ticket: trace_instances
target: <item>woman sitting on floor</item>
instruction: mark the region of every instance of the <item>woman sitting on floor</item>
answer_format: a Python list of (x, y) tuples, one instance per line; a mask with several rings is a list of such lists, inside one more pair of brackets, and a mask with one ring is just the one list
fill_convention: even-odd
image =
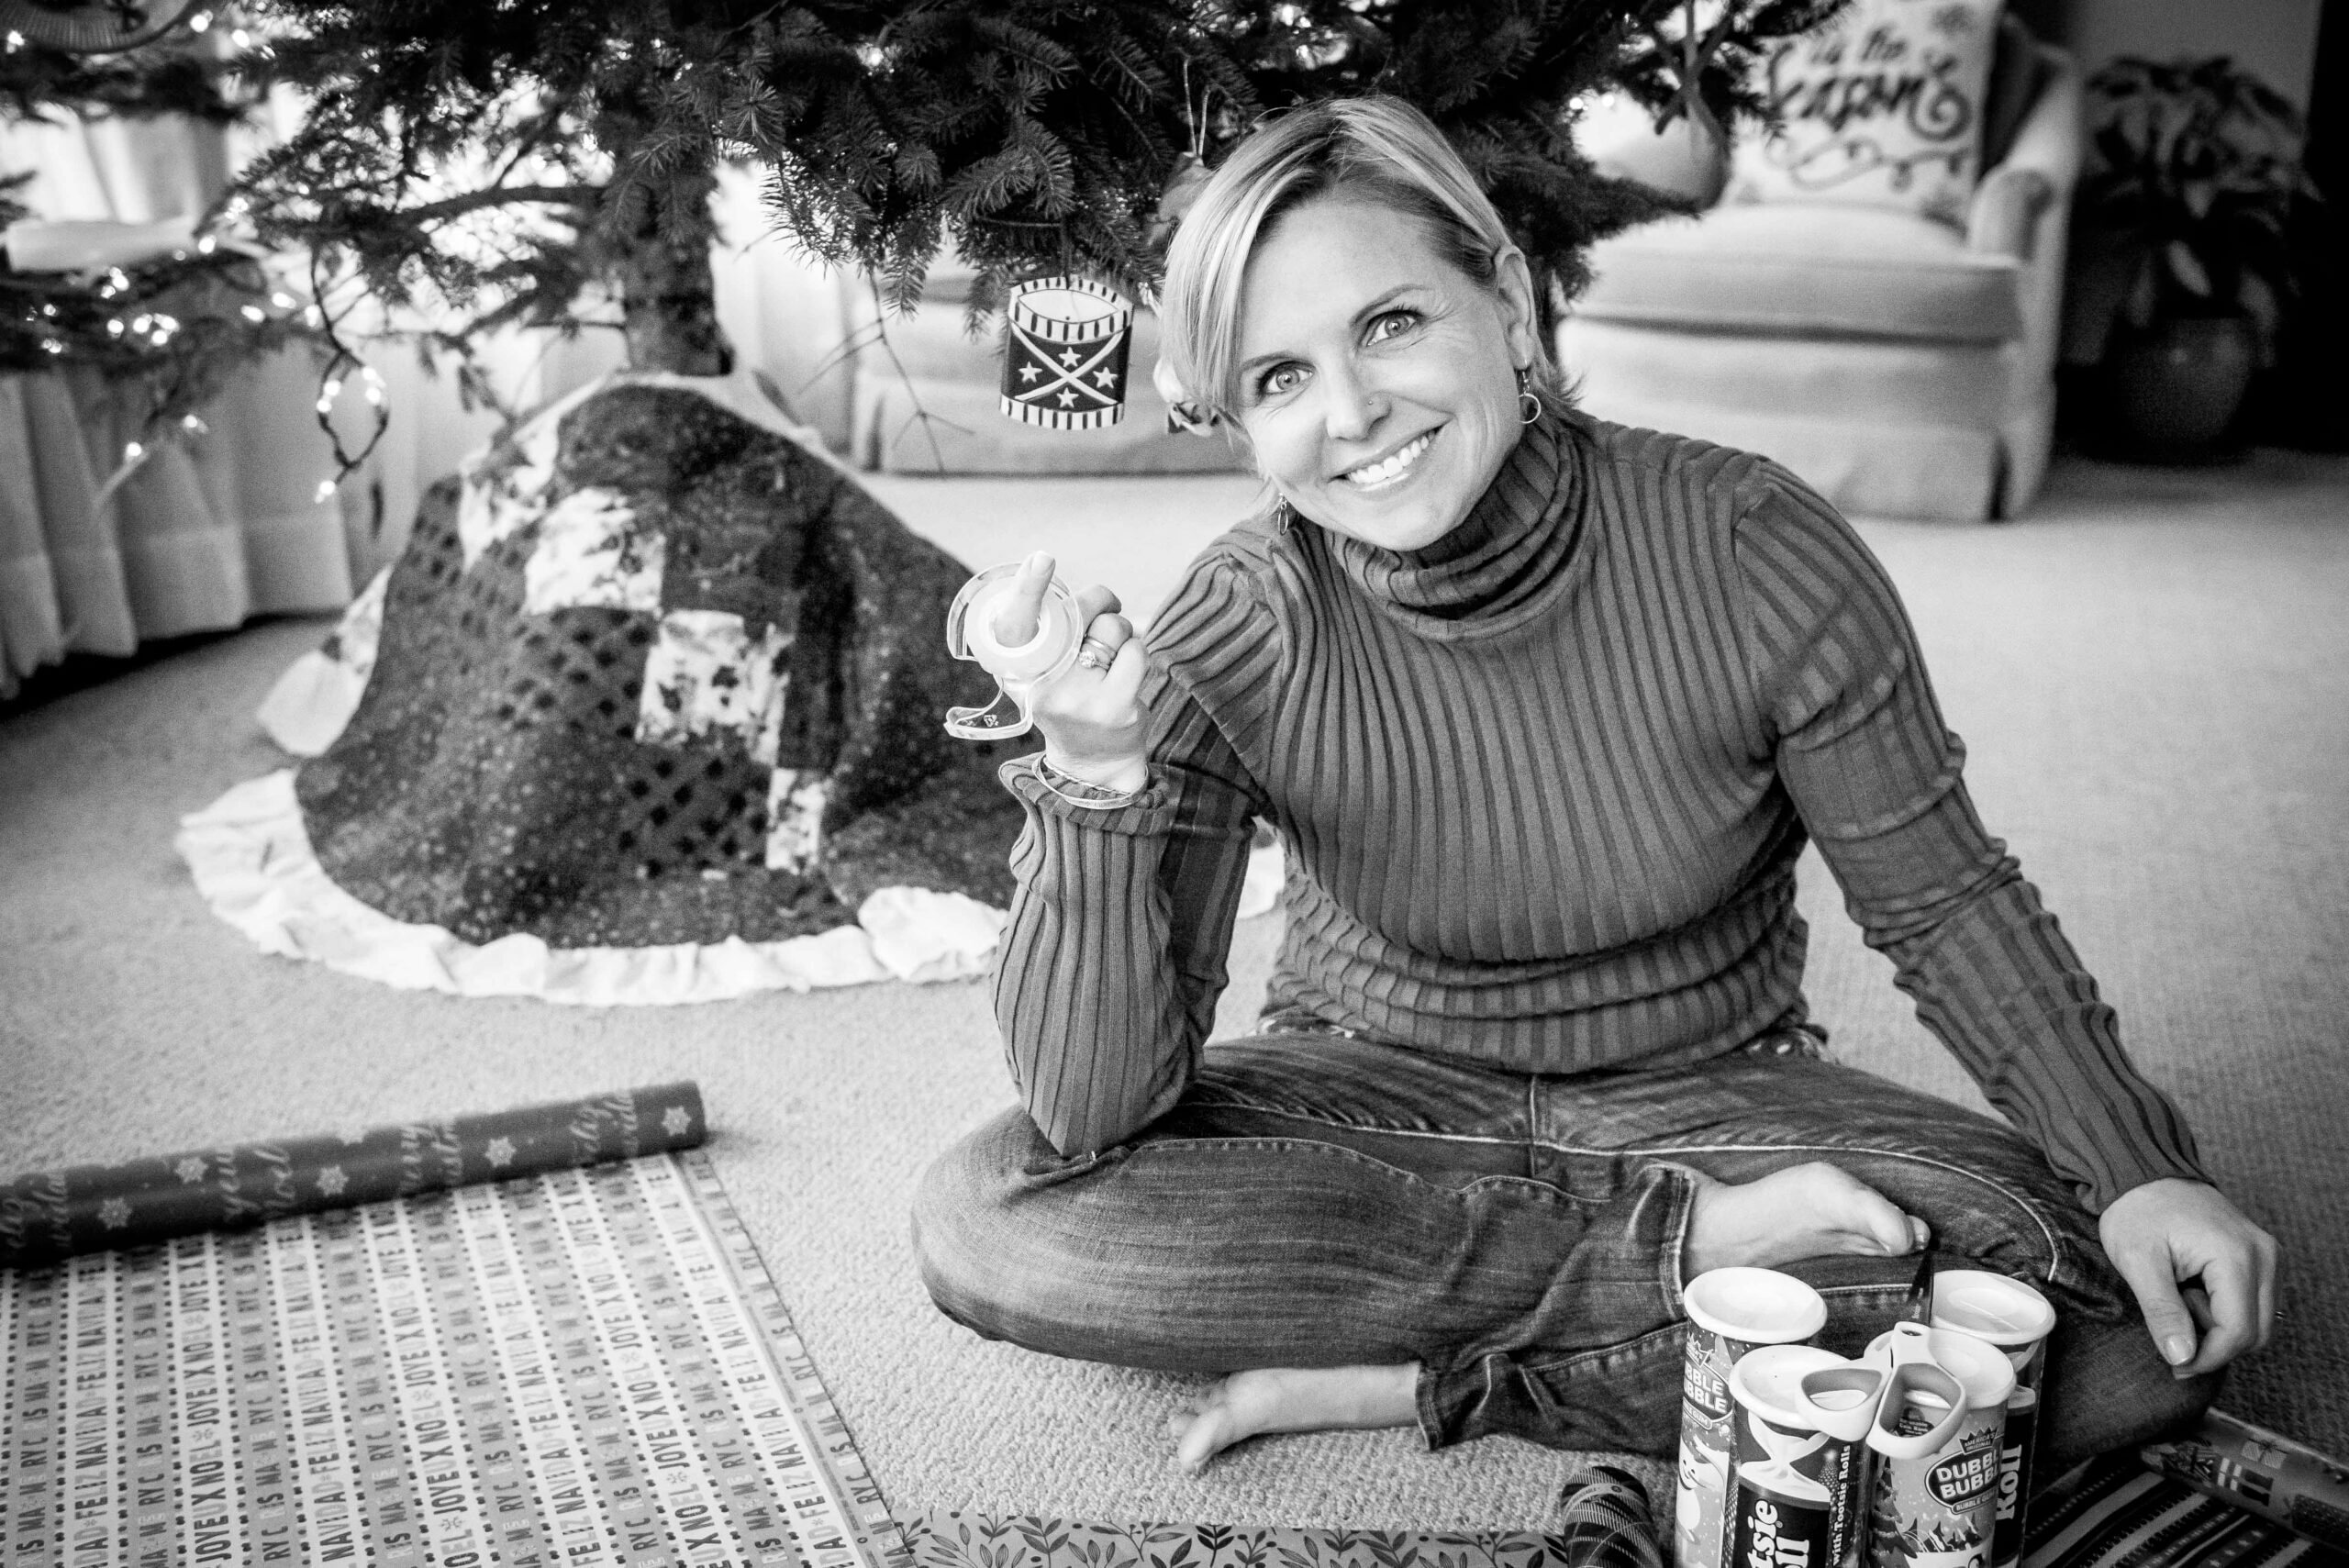
[[(1679, 1424), (1682, 1284), (1724, 1263), (1783, 1267), (1825, 1293), (1831, 1347), (1852, 1351), (1891, 1321), (1929, 1235), (1947, 1259), (2031, 1279), (2058, 1307), (2042, 1439), (2047, 1465), (2134, 1441), (2204, 1408), (2224, 1364), (2267, 1336), (2275, 1245), (2206, 1180), (2178, 1112), (2129, 1064), (2109, 1007), (2015, 862), (1979, 823), (1893, 585), (1846, 522), (1787, 472), (1754, 456), (1575, 413), (1545, 354), (1523, 256), (1433, 125), (1397, 101), (1363, 98), (1301, 108), (1262, 128), (1211, 178), (1172, 246), (1165, 298), (1167, 373), (1243, 439), (1279, 503), (1205, 550), (1143, 642), (1096, 586), (1080, 665), (1034, 696), (1044, 751), (1002, 769), (1028, 812), (996, 999), (1023, 1106), (982, 1127), (927, 1173), (914, 1220), (927, 1284), (944, 1311), (981, 1333), (1063, 1356), (1226, 1378), (1175, 1430), (1186, 1466), (1257, 1432), (1417, 1423), (1431, 1446), (1502, 1431), (1553, 1446), (1670, 1452)], [(1831, 1061), (1803, 1004), (1795, 862), (1812, 839), (1925, 1020), (2022, 1131)], [(1291, 857), (1284, 943), (1260, 1035), (1206, 1048), (1256, 816), (1276, 823)], [(1052, 565), (1030, 562), (1032, 606)]]

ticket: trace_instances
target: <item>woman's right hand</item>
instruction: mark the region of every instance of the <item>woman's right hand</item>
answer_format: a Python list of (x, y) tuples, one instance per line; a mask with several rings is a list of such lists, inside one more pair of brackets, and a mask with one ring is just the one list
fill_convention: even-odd
[[(1030, 710), (1045, 741), (1046, 757), (1052, 766), (1076, 779), (1113, 790), (1139, 792), (1148, 784), (1146, 717), (1138, 695), (1148, 661), (1115, 593), (1097, 584), (1076, 594), (1083, 640), (1077, 662), (1054, 678), (1039, 683), (1030, 695)], [(1002, 600), (991, 629), (997, 641), (1015, 648), (1034, 638), (1056, 562), (1040, 550), (1027, 558), (1012, 592)]]

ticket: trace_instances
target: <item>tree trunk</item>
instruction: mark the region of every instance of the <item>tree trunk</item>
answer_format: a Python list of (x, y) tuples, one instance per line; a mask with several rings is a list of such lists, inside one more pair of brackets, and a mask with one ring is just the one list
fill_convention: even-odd
[(734, 355), (717, 319), (709, 255), (716, 230), (708, 208), (716, 183), (714, 168), (705, 165), (681, 172), (653, 189), (633, 234), (625, 241), (616, 268), (623, 304), (625, 338), (632, 368), (691, 375), (719, 375), (730, 371)]

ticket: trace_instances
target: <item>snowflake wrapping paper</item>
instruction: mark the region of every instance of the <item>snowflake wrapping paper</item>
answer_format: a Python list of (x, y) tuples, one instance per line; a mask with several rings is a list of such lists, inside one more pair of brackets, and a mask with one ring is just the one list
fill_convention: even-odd
[(707, 1131), (697, 1085), (679, 1082), (592, 1097), (432, 1121), (360, 1128), (267, 1142), (221, 1146), (110, 1165), (85, 1165), (24, 1175), (0, 1187), (0, 1268), (23, 1267), (94, 1251), (139, 1246), (206, 1230), (240, 1229), (291, 1214), (367, 1203), (600, 1162), (629, 1159), (698, 1146)]

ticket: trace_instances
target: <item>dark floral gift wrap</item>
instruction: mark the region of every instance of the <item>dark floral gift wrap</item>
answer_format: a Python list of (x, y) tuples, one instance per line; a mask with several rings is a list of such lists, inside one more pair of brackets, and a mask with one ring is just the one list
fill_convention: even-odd
[(698, 1085), (680, 1082), (596, 1096), (442, 1120), (383, 1126), (287, 1140), (198, 1150), (112, 1165), (87, 1165), (23, 1175), (0, 1189), (0, 1267), (40, 1264), (82, 1252), (139, 1246), (206, 1230), (250, 1227), (286, 1214), (318, 1211), (699, 1146), (707, 1134)]

